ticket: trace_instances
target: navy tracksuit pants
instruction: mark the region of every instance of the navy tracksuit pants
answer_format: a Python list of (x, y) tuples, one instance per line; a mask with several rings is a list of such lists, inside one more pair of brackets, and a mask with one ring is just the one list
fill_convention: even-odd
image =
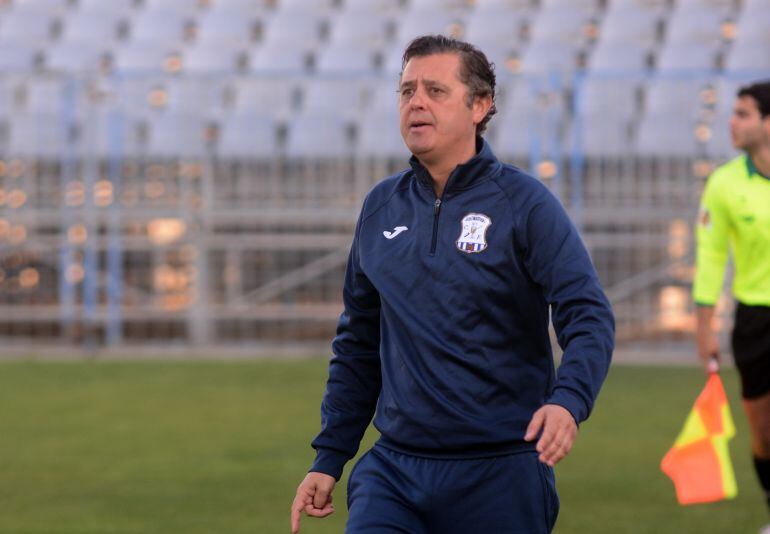
[(478, 459), (434, 459), (401, 454), (377, 444), (358, 461), (350, 474), (348, 484), (348, 503), (349, 515), (346, 534), (493, 534), (497, 533), (546, 534), (552, 531), (559, 509), (559, 502), (552, 468), (540, 462), (536, 452), (528, 451), (497, 457)]

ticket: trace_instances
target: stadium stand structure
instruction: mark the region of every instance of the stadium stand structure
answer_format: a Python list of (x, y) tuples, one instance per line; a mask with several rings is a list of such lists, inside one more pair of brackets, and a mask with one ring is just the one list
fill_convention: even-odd
[(711, 168), (732, 154), (726, 125), (737, 86), (770, 73), (768, 0), (197, 0), (5, 0), (0, 3), (0, 337), (5, 341), (117, 347), (136, 344), (231, 345), (328, 340), (340, 308), (341, 283), (352, 229), (361, 200), (374, 181), (405, 166), (408, 155), (398, 133), (396, 88), (404, 44), (421, 33), (442, 33), (474, 41), (495, 61), (499, 84), (498, 112), (487, 135), (500, 156), (529, 170), (554, 189), (581, 228), (616, 311), (620, 341), (674, 337), (690, 328), (691, 226), (699, 193)]

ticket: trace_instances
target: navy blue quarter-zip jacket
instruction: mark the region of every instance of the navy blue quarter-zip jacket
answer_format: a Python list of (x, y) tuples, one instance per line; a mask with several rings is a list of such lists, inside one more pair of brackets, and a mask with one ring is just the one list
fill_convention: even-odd
[[(372, 415), (383, 446), (405, 453), (436, 458), (464, 458), (501, 455), (535, 447), (522, 439), (533, 413), (547, 402), (565, 407), (578, 423), (587, 418), (609, 367), (614, 341), (614, 318), (586, 249), (559, 201), (538, 181), (514, 167), (499, 162), (486, 142), (479, 138), (477, 155), (452, 171), (441, 198), (436, 198), (431, 177), (414, 156), (410, 169), (381, 181), (368, 195), (361, 210), (347, 266), (343, 297), (345, 307), (339, 321), (321, 414), (322, 430), (312, 443), (318, 454), (311, 470), (340, 478), (344, 464), (353, 457)], [(555, 374), (548, 330), (549, 309), (563, 354), (562, 363)]]

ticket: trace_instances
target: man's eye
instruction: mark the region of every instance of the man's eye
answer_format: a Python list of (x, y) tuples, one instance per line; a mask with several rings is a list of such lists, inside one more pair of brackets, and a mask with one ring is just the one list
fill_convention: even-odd
[(430, 92), (433, 94), (439, 94), (443, 93), (443, 90), (439, 88), (435, 87), (434, 87), (430, 89)]
[(402, 89), (400, 92), (402, 97), (408, 97), (412, 95), (413, 91), (412, 89)]

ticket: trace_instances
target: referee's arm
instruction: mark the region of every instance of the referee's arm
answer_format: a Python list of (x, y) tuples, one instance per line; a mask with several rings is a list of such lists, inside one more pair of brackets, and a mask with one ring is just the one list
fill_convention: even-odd
[(719, 342), (712, 326), (715, 305), (719, 299), (722, 290), (725, 268), (728, 259), (729, 237), (729, 216), (724, 202), (722, 181), (713, 176), (708, 179), (701, 203), (696, 229), (696, 269), (693, 288), (693, 294), (696, 305), (696, 340), (699, 356), (706, 371), (713, 370), (713, 359), (718, 366), (720, 355)]

